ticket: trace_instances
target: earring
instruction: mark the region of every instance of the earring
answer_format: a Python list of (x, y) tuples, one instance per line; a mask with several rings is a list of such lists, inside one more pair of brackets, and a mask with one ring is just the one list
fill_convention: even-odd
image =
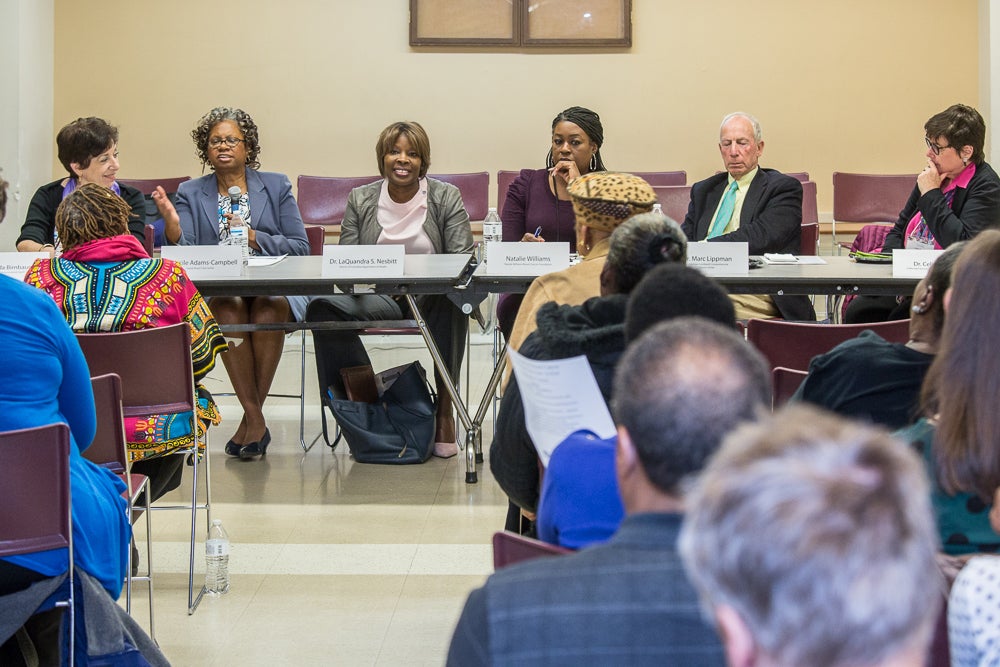
[(551, 148), (550, 148), (546, 156), (545, 165), (547, 169), (552, 169), (554, 166), (554, 160)]
[(969, 159), (967, 158), (962, 158), (963, 166), (968, 166), (969, 162)]
[(598, 164), (596, 156), (596, 151), (592, 156), (589, 167), (589, 170), (592, 172), (598, 170)]

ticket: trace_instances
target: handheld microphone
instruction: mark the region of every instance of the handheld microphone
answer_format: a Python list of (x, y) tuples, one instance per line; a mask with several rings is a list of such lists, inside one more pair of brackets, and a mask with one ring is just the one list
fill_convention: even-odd
[(240, 187), (235, 185), (229, 188), (228, 192), (230, 199), (231, 213), (238, 216), (239, 210), (239, 202), (241, 195)]

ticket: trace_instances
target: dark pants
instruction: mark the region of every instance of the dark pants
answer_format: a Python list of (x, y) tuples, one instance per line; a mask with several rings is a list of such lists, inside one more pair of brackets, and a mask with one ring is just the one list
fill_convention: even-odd
[[(151, 502), (157, 500), (166, 493), (179, 487), (182, 479), (185, 455), (181, 454), (171, 454), (169, 455), (134, 462), (131, 467), (132, 472), (144, 475), (148, 478), (148, 487), (151, 494)], [(137, 508), (145, 505), (144, 493), (137, 501), (136, 506)]]
[(884, 322), (901, 319), (909, 319), (911, 315), (912, 298), (907, 297), (898, 302), (896, 296), (865, 296), (861, 295), (851, 301), (846, 311), (844, 321), (849, 324)]
[[(313, 335), (320, 393), (326, 397), (328, 388), (332, 388), (335, 398), (347, 398), (340, 374), (340, 368), (370, 364), (370, 359), (357, 333), (353, 331), (313, 330)], [(419, 295), (415, 299), (453, 380), (457, 382), (464, 353), (468, 319), (446, 295)], [(411, 318), (406, 301), (397, 301), (387, 295), (336, 295), (311, 300), (306, 312), (305, 322), (394, 320)]]

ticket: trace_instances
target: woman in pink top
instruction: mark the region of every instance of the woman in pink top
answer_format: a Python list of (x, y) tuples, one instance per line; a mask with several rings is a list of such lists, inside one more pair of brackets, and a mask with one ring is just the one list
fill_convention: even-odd
[[(376, 143), (376, 154), (382, 180), (355, 189), (350, 193), (341, 229), (340, 244), (372, 245), (379, 244), (403, 244), (408, 254), (470, 253), (474, 244), (467, 211), (456, 186), (426, 177), (430, 162), (430, 142), (425, 130), (416, 122), (396, 122), (383, 129)], [(375, 295), (338, 295), (313, 299), (306, 312), (306, 321), (356, 321), (401, 319), (410, 315), (401, 296)], [(321, 395), (325, 396), (329, 387), (337, 398), (347, 397), (339, 371), (346, 367), (369, 364), (370, 360), (357, 334), (351, 331), (317, 331), (313, 333)], [(461, 365), (468, 320), (445, 295), (420, 295), (417, 302), (453, 379), (457, 381)], [(455, 424), (451, 399), (440, 376), (435, 372), (438, 400), (434, 454), (446, 457), (457, 453)]]

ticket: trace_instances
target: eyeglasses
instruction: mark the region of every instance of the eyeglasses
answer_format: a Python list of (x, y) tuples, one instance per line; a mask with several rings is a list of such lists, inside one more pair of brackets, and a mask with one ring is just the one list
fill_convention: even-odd
[(223, 143), (230, 148), (234, 148), (239, 144), (245, 142), (245, 140), (241, 138), (231, 137), (222, 138), (218, 137), (213, 137), (208, 141), (208, 145), (213, 148), (219, 148)]
[(941, 151), (951, 147), (950, 145), (940, 146), (933, 142), (927, 137), (925, 137), (925, 142), (928, 148), (930, 148), (935, 155), (940, 155)]

